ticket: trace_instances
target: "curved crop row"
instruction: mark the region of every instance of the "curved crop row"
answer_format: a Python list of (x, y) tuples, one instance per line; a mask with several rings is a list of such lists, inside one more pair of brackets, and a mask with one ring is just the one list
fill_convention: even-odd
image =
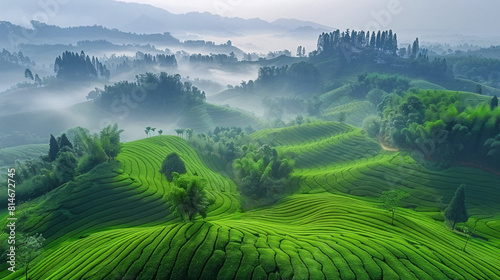
[(473, 239), (469, 244), (466, 252), (460, 251), (466, 239), (449, 231), (439, 223), (413, 210), (401, 209), (396, 217), (395, 226), (390, 226), (390, 214), (370, 203), (332, 194), (316, 194), (312, 195), (294, 195), (271, 207), (224, 219), (138, 228), (128, 228), (99, 232), (83, 238), (64, 243), (60, 247), (42, 255), (32, 270), (33, 279), (101, 279), (105, 278), (114, 279), (492, 279), (500, 277), (498, 262), (499, 248), (493, 247), (486, 241)]

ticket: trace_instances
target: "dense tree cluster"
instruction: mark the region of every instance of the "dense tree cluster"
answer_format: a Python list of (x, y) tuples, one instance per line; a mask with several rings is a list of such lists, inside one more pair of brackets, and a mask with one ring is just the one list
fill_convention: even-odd
[(134, 67), (152, 66), (152, 65), (156, 66), (173, 68), (177, 68), (177, 61), (175, 57), (175, 55), (171, 55), (159, 54), (153, 55), (141, 52), (137, 52), (136, 54), (136, 58), (132, 61)]
[[(410, 79), (396, 74), (392, 75), (388, 74), (371, 73), (367, 74), (363, 74), (358, 76), (358, 80), (353, 86), (353, 94), (357, 97), (367, 97), (371, 101), (375, 103), (379, 95), (385, 96), (388, 93), (397, 92), (402, 93), (410, 88)], [(370, 93), (370, 96), (367, 95)]]
[(276, 88), (300, 95), (309, 95), (317, 92), (321, 81), (319, 71), (313, 64), (306, 62), (300, 62), (288, 66), (288, 65), (280, 67), (263, 67), (259, 69), (258, 78), (255, 82), (256, 91), (264, 87), (269, 89)]
[(128, 72), (135, 68), (160, 67), (172, 69), (177, 69), (178, 64), (175, 55), (163, 54), (151, 54), (138, 51), (133, 58), (125, 55), (117, 56), (114, 54), (109, 57), (106, 61), (106, 64), (109, 70), (110, 69), (116, 74)]
[(290, 159), (281, 159), (278, 154), (277, 150), (265, 144), (258, 149), (252, 145), (242, 147), (242, 157), (236, 159), (233, 164), (239, 186), (241, 191), (244, 195), (253, 199), (270, 198), (276, 197), (284, 192), (285, 185), (289, 176), (293, 170), (293, 161)]
[(240, 127), (217, 127), (212, 131), (210, 131), (206, 134), (193, 134), (193, 136), (188, 138), (194, 147), (210, 155), (215, 155), (224, 161), (229, 162), (242, 155), (240, 149), (238, 148), (251, 142), (249, 135), (254, 130), (250, 127), (243, 129)]
[[(181, 113), (192, 106), (201, 104), (206, 100), (205, 92), (201, 91), (189, 82), (182, 82), (180, 74), (171, 75), (164, 72), (159, 74), (147, 73), (136, 76), (136, 82), (131, 82), (125, 81), (116, 83), (111, 86), (105, 86), (104, 90), (97, 90), (92, 97), (98, 105), (110, 110), (124, 104), (124, 100), (136, 100), (142, 110), (150, 112), (153, 110)], [(138, 103), (137, 99), (141, 100)]]
[(12, 52), (12, 53), (5, 49), (2, 49), (1, 53), (0, 51), (0, 62), (17, 64), (18, 65), (27, 67), (34, 66), (35, 66), (35, 63), (27, 56), (23, 56), (25, 55), (21, 52)]
[(290, 51), (286, 49), (285, 50), (275, 51), (269, 51), (265, 58), (266, 59), (273, 59), (282, 56), (286, 56), (291, 57), (292, 55), (291, 51)]
[(469, 79), (479, 83), (483, 83), (495, 87), (500, 87), (500, 60), (496, 59), (482, 58), (470, 56), (468, 57), (464, 57), (456, 58), (451, 60), (453, 73), (456, 77)]
[(380, 125), (380, 134), (384, 136), (386, 142), (392, 143), (401, 148), (408, 148), (419, 151), (425, 158), (443, 161), (458, 161), (483, 166), (499, 167), (500, 143), (500, 109), (496, 108), (492, 109), (490, 104), (482, 104), (474, 108), (468, 106), (460, 99), (458, 94), (445, 91), (421, 90), (411, 90), (408, 94), (402, 97), (395, 94), (391, 94), (385, 97), (379, 107), (383, 113), (383, 119)]
[(328, 33), (323, 33), (318, 37), (317, 49), (310, 54), (310, 60), (318, 63), (322, 62), (326, 58), (337, 58), (342, 63), (350, 63), (354, 61), (370, 62), (376, 62), (377, 64), (395, 66), (404, 71), (414, 74), (420, 74), (438, 76), (443, 76), (447, 74), (448, 67), (446, 59), (435, 58), (430, 62), (428, 55), (428, 50), (420, 47), (418, 38), (406, 48), (398, 48), (398, 37), (392, 30), (372, 32), (349, 30), (342, 32), (338, 30)]
[(210, 64), (225, 65), (235, 63), (239, 61), (233, 51), (229, 55), (225, 54), (209, 54), (211, 55), (194, 54), (189, 56), (189, 63), (192, 64)]
[(72, 129), (58, 137), (51, 135), (50, 137), (48, 154), (39, 158), (16, 163), (16, 182), (21, 186), (20, 190), (23, 198), (27, 200), (35, 198), (56, 188), (61, 185), (73, 180), (77, 175), (86, 173), (104, 161), (114, 159), (120, 150), (120, 132), (116, 124), (104, 128), (99, 134), (92, 134), (86, 129), (79, 127)]
[(110, 75), (110, 71), (100, 62), (98, 58), (94, 57), (91, 58), (82, 51), (80, 54), (67, 51), (65, 51), (62, 55), (57, 57), (55, 61), (54, 68), (57, 78), (82, 80), (99, 78), (100, 79), (109, 79)]

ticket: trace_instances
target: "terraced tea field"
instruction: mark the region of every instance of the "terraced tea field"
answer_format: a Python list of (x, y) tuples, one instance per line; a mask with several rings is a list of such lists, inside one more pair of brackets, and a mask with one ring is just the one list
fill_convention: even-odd
[[(500, 178), (475, 169), (457, 168), (439, 172), (426, 170), (404, 153), (382, 151), (375, 141), (366, 137), (361, 131), (345, 124), (326, 122), (276, 130), (259, 131), (251, 136), (275, 143), (279, 150), (296, 154), (296, 167), (288, 196), (272, 206), (245, 212), (241, 211), (239, 196), (234, 182), (217, 172), (215, 166), (223, 166), (214, 158), (202, 158), (182, 139), (171, 136), (158, 136), (125, 144), (117, 163), (102, 166), (47, 195), (20, 207), (22, 230), (42, 233), (47, 239), (43, 254), (36, 258), (30, 269), (30, 279), (498, 279), (500, 275), (500, 247), (498, 217), (500, 192), (494, 189)], [(177, 152), (185, 163), (189, 174), (197, 174), (205, 179), (210, 195), (214, 200), (206, 219), (197, 218), (194, 222), (186, 223), (171, 215), (165, 194), (170, 185), (159, 171), (162, 161), (169, 152)], [(435, 195), (441, 195), (446, 204), (456, 187), (454, 183), (461, 181), (472, 185), (467, 190), (468, 206), (473, 217), (468, 223), (478, 223), (478, 234), (484, 238), (472, 238), (465, 253), (461, 251), (466, 238), (446, 228), (440, 220)], [(390, 213), (381, 209), (374, 198), (383, 190), (390, 188), (390, 182), (411, 192), (412, 196), (405, 201), (406, 206), (415, 206), (418, 211), (399, 207), (392, 227)], [(2, 263), (0, 279), (23, 279), (23, 270), (9, 274)], [(384, 175), (398, 178), (401, 182), (388, 181)], [(400, 159), (408, 162), (402, 166)]]
[(382, 192), (396, 187), (408, 192), (412, 195), (404, 201), (405, 206), (427, 214), (437, 220), (442, 220), (441, 212), (450, 201), (457, 187), (463, 183), (467, 186), (467, 201), (470, 217), (467, 225), (472, 228), (476, 226), (478, 234), (500, 245), (500, 227), (498, 221), (500, 217), (500, 180), (498, 176), (479, 169), (460, 167), (453, 167), (439, 171), (432, 171), (417, 163), (408, 153), (382, 151), (376, 141), (365, 136), (361, 130), (333, 122), (327, 122), (283, 129), (263, 130), (252, 135), (253, 137), (263, 139), (278, 146), (279, 151), (294, 154), (296, 162), (290, 192), (295, 193), (326, 192), (353, 195), (373, 202)]

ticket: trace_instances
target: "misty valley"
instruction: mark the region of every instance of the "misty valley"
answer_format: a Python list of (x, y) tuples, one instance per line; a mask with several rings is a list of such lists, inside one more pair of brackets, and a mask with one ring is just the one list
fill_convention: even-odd
[[(436, 279), (500, 279), (500, 45), (458, 44), (443, 41), (436, 43), (382, 26), (379, 30), (338, 29), (299, 20), (260, 21), (190, 13), (170, 19), (173, 25), (160, 25), (160, 9), (133, 4), (149, 15), (133, 23), (134, 28), (157, 26), (149, 33), (98, 25), (57, 25), (34, 20), (24, 25), (0, 20), (0, 215), (1, 279)], [(269, 48), (269, 42), (282, 41), (278, 48)]]

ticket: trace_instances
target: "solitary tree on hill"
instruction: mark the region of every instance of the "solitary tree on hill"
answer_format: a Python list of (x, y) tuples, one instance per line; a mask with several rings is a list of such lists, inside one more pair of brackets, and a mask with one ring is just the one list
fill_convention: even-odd
[(57, 141), (55, 137), (51, 134), (50, 136), (49, 149), (49, 161), (54, 161), (57, 157), (57, 155), (59, 151), (59, 146)]
[(347, 112), (343, 111), (339, 113), (338, 117), (338, 121), (341, 123), (345, 122), (346, 118), (346, 113)]
[(389, 210), (392, 214), (391, 225), (394, 225), (394, 218), (396, 210), (399, 205), (401, 200), (404, 198), (409, 196), (409, 193), (397, 189), (393, 189), (393, 190), (383, 192), (379, 199), (383, 204), (382, 207), (385, 209)]
[(416, 59), (418, 55), (420, 50), (419, 44), (419, 40), (417, 37), (416, 40), (414, 42), (412, 47), (411, 48), (411, 59)]
[(186, 173), (185, 163), (181, 160), (177, 153), (170, 153), (165, 159), (162, 164), (162, 166), (160, 172), (165, 175), (168, 181), (172, 183), (173, 177), (173, 173), (183, 174)]
[(160, 129), (158, 132), (159, 135), (161, 136), (163, 134), (163, 130)]
[(26, 265), (25, 271), (25, 275), (26, 279), (29, 279), (28, 274), (31, 261), (41, 254), (41, 249), (42, 245), (45, 240), (41, 234), (36, 234), (32, 236), (26, 236), (19, 241), (21, 241), (18, 247), (18, 258), (21, 264)]
[(118, 128), (118, 124), (115, 123), (114, 125), (110, 125), (102, 129), (100, 133), (100, 141), (103, 149), (108, 159), (108, 160), (112, 160), (118, 155), (121, 150), (120, 138), (120, 134), (124, 131)]
[(492, 98), (490, 106), (491, 108), (491, 110), (493, 110), (498, 107), (499, 104), (497, 96), (496, 95)]
[(36, 75), (35, 73), (35, 79), (34, 77), (35, 83), (35, 85), (40, 86), (42, 86), (42, 80), (37, 73)]
[(146, 127), (145, 132), (147, 135), (148, 137), (149, 135), (149, 134), (152, 128), (150, 127)]
[(26, 69), (25, 72), (25, 78), (26, 78), (32, 81), (34, 78), (31, 70), (30, 69)]
[(187, 135), (188, 140), (191, 140), (194, 133), (194, 130), (189, 128), (185, 130), (185, 131)]
[(304, 119), (302, 115), (298, 115), (295, 120), (298, 126), (300, 126), (304, 123)]
[(479, 84), (477, 84), (476, 89), (476, 93), (480, 95), (482, 95), (482, 86)]
[(466, 235), (467, 238), (463, 248), (462, 251), (466, 252), (466, 248), (470, 238), (474, 233), (476, 229), (476, 227), (474, 227), (471, 231), (468, 227), (464, 227), (463, 230), (463, 231)]
[(208, 208), (211, 203), (210, 199), (208, 199), (204, 181), (197, 176), (180, 175), (174, 171), (173, 175), (174, 185), (167, 194), (167, 198), (172, 205), (171, 210), (173, 213), (178, 215), (186, 221), (191, 221), (199, 214), (204, 218), (206, 217)]
[(466, 208), (465, 199), (465, 186), (463, 183), (456, 191), (456, 192), (450, 203), (444, 212), (446, 220), (451, 224), (453, 231), (455, 228), (456, 223), (465, 222), (468, 220), (468, 213)]

